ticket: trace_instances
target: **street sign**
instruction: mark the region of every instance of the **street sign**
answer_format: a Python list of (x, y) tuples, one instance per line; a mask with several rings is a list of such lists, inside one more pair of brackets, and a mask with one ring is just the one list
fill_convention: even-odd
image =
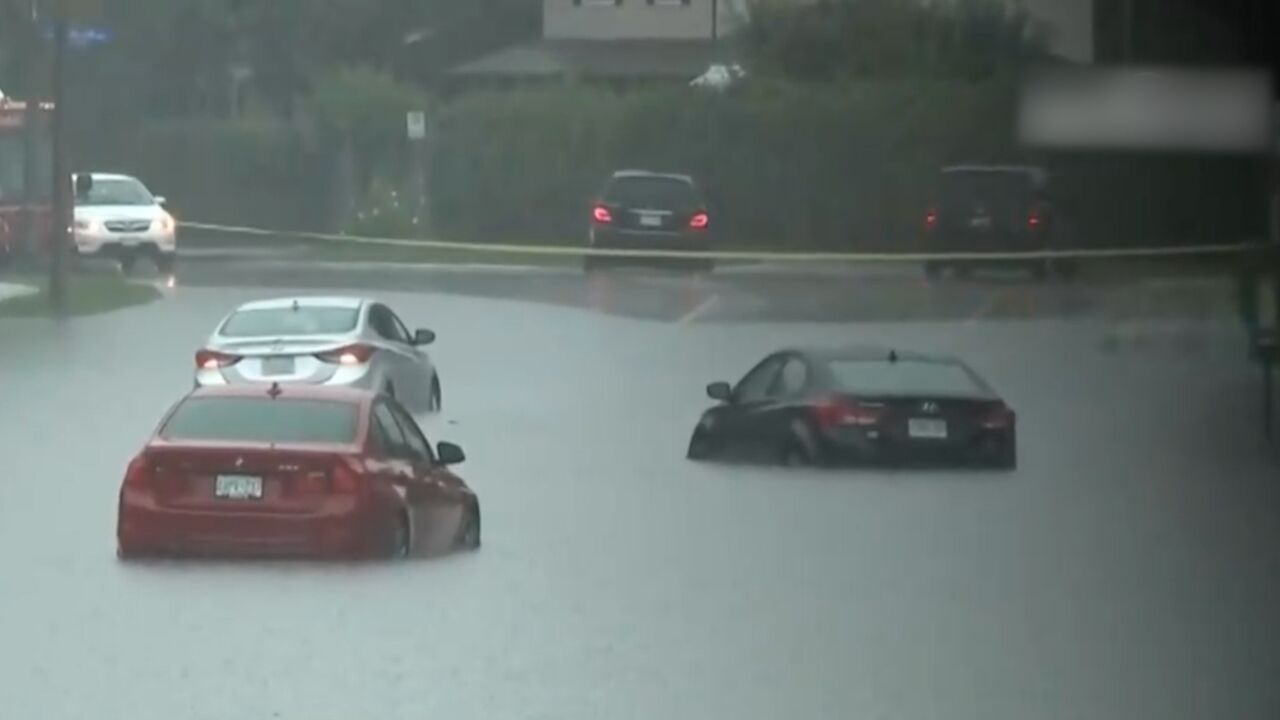
[(424, 112), (420, 111), (409, 111), (406, 116), (407, 122), (407, 132), (410, 140), (423, 140), (426, 136), (426, 116)]

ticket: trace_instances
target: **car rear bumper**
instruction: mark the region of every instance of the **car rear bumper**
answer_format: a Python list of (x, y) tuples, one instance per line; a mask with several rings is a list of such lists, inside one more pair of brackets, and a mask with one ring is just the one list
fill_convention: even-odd
[[(679, 232), (663, 232), (599, 228), (592, 228), (589, 239), (591, 248), (617, 250), (634, 250), (664, 252), (708, 252), (711, 248), (711, 242), (706, 232), (683, 231)], [(593, 256), (594, 261), (611, 263), (630, 262), (636, 263), (687, 262), (708, 262), (702, 259), (649, 257), (641, 256)]]
[(369, 556), (375, 548), (362, 515), (352, 506), (343, 510), (311, 514), (229, 513), (161, 508), (150, 502), (133, 502), (122, 500), (118, 515), (117, 538), (121, 554), (127, 557), (157, 555), (224, 557), (277, 557), (331, 559), (355, 558)]
[[(291, 384), (342, 387), (372, 391), (381, 390), (380, 379), (370, 365), (354, 367), (342, 367), (327, 375), (308, 378), (282, 378), (277, 381), (283, 386)], [(229, 369), (201, 369), (196, 370), (194, 381), (196, 387), (263, 384), (273, 382), (272, 378), (268, 377), (260, 379), (247, 378)]]
[(836, 464), (857, 464), (977, 467), (989, 467), (1007, 464), (1016, 451), (1016, 435), (1008, 431), (987, 431), (976, 433), (968, 437), (949, 440), (918, 440), (883, 435), (874, 431), (848, 430), (825, 434), (819, 439), (821, 455), (825, 461)]

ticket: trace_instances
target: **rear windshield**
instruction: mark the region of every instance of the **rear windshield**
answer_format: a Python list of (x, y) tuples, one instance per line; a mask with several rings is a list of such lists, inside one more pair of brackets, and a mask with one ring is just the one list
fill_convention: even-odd
[(619, 178), (611, 181), (604, 194), (604, 201), (634, 207), (658, 209), (692, 209), (700, 204), (698, 194), (692, 185), (686, 181), (672, 178), (650, 177), (636, 177), (632, 178)]
[(963, 397), (988, 395), (990, 391), (974, 373), (962, 365), (942, 362), (900, 361), (893, 363), (882, 360), (852, 361), (839, 360), (828, 363), (830, 371), (838, 388), (855, 394), (876, 395), (891, 395), (954, 396)]
[(217, 441), (222, 442), (350, 444), (356, 437), (358, 407), (354, 404), (321, 400), (292, 400), (249, 397), (198, 397), (185, 400), (169, 418), (159, 434), (163, 439), (177, 441)]
[(1027, 173), (1013, 172), (984, 171), (980, 172), (956, 172), (944, 173), (941, 178), (941, 203), (944, 210), (968, 212), (980, 207), (992, 212), (1020, 211), (1032, 203), (1035, 192), (1032, 179)]
[(219, 331), (221, 335), (229, 337), (273, 337), (294, 335), (341, 334), (353, 331), (358, 323), (358, 310), (354, 308), (317, 306), (302, 306), (295, 308), (281, 308), (242, 310), (230, 316)]

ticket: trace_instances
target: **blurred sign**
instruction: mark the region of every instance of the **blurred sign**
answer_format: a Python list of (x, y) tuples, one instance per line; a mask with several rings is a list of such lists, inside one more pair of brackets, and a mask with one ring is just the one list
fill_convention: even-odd
[(1270, 77), (1262, 72), (1196, 71), (1151, 69), (1102, 70), (1076, 69), (1041, 72), (1031, 78), (1023, 88), (1019, 111), (1019, 134), (1024, 145), (1064, 149), (1171, 150), (1237, 153), (1268, 153), (1275, 144)]
[(420, 111), (411, 111), (407, 113), (407, 130), (409, 139), (414, 140), (423, 140), (426, 136), (426, 117), (424, 112)]
[[(111, 32), (105, 28), (70, 26), (68, 30), (67, 40), (70, 47), (77, 48), (86, 48), (108, 43), (112, 38)], [(46, 28), (45, 33), (46, 38), (50, 40), (54, 38), (54, 28)]]

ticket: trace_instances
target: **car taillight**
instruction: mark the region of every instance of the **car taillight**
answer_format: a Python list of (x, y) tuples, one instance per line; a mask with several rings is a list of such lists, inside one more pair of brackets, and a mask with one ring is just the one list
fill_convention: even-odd
[(1040, 211), (1037, 209), (1033, 209), (1029, 214), (1027, 220), (1028, 227), (1033, 230), (1037, 229), (1042, 225), (1043, 221)]
[(196, 352), (195, 357), (195, 362), (198, 369), (219, 369), (231, 366), (240, 361), (242, 357), (208, 349), (203, 349)]
[(596, 223), (603, 224), (609, 224), (613, 222), (613, 218), (609, 209), (602, 205), (596, 205), (593, 209), (592, 213), (593, 219)]
[(327, 363), (349, 366), (360, 365), (368, 363), (377, 349), (373, 346), (362, 344), (352, 344), (334, 350), (316, 354), (316, 358)]
[(884, 407), (868, 405), (845, 399), (828, 399), (819, 402), (814, 408), (814, 415), (820, 425), (827, 428), (842, 426), (852, 426), (865, 427), (877, 425), (880, 421), (884, 411)]
[(938, 214), (936, 210), (931, 208), (925, 213), (924, 224), (926, 229), (933, 229), (937, 226), (938, 218)]
[(331, 487), (334, 494), (356, 494), (360, 491), (361, 483), (351, 460), (345, 458), (339, 460), (335, 463), (331, 473)]
[(1015, 417), (1014, 412), (1006, 406), (1002, 404), (989, 410), (983, 417), (981, 421), (981, 425), (983, 429), (992, 430), (1001, 430), (1010, 428), (1014, 423)]
[(709, 215), (705, 212), (698, 212), (692, 216), (689, 222), (689, 227), (692, 229), (699, 230), (706, 229), (709, 225)]
[(124, 487), (133, 490), (149, 490), (151, 486), (153, 471), (151, 460), (143, 453), (137, 456), (129, 463), (124, 480)]

